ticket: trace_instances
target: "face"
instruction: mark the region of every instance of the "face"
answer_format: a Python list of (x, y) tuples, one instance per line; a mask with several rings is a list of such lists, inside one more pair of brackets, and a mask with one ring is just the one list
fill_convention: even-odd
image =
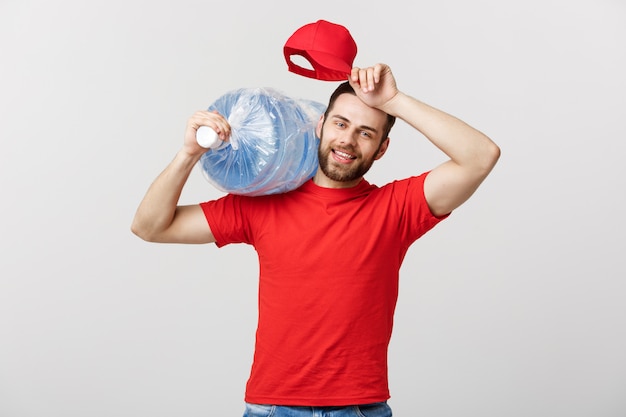
[(382, 157), (388, 146), (388, 139), (382, 140), (381, 136), (386, 119), (386, 115), (381, 111), (367, 106), (357, 97), (351, 94), (342, 94), (335, 102), (326, 119), (320, 121), (318, 125), (318, 135), (320, 139), (320, 146), (318, 151), (319, 169), (314, 181), (319, 185), (343, 188), (356, 185), (370, 168), (374, 161)]

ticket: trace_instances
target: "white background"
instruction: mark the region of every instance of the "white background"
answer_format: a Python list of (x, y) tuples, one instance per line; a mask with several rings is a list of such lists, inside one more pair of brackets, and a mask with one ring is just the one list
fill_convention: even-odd
[[(457, 116), (489, 135), (503, 149), (499, 164), (472, 199), (410, 249), (403, 267), (395, 330), (390, 349), (391, 405), (396, 416), (557, 417), (622, 417), (626, 415), (626, 271), (624, 250), (626, 103), (626, 7), (623, 1), (394, 1), (375, 2), (337, 1), (156, 1), (0, 0), (0, 245), (0, 417), (241, 416), (243, 409), (243, 392), (251, 361), (256, 317), (256, 255), (252, 248), (149, 244), (132, 235), (128, 226), (147, 187), (179, 150), (187, 117), (233, 88), (270, 86), (293, 96), (325, 102), (337, 83), (312, 80), (287, 72), (281, 46), (298, 27), (322, 18), (347, 26), (360, 48), (355, 65), (390, 64), (403, 91)], [(367, 177), (378, 184), (426, 171), (444, 160), (444, 155), (400, 121), (392, 132), (391, 147)], [(195, 203), (220, 196), (195, 170), (182, 197), (182, 203)]]

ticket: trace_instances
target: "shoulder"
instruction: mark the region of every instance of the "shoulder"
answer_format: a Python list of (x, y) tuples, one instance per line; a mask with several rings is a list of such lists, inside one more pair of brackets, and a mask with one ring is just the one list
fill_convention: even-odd
[(446, 218), (449, 214), (441, 216), (436, 216), (432, 211), (426, 197), (425, 190), (425, 182), (431, 171), (426, 171), (419, 175), (410, 177), (405, 179), (397, 180), (387, 184), (380, 188), (383, 193), (387, 194), (389, 198), (393, 200), (397, 206), (404, 210), (412, 211), (414, 216), (429, 218), (430, 217), (440, 220)]

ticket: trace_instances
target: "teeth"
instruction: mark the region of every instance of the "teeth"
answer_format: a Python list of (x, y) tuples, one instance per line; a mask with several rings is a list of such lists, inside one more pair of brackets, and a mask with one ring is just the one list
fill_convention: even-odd
[(354, 159), (356, 158), (351, 155), (340, 151), (335, 150), (335, 153), (339, 156), (348, 159)]

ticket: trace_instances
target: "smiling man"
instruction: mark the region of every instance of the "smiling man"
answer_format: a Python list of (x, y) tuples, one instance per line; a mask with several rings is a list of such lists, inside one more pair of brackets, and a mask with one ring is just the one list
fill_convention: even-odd
[[(340, 85), (331, 96), (327, 109), (317, 125), (319, 168), (313, 178), (297, 189), (283, 194), (252, 197), (229, 194), (219, 199), (195, 205), (179, 206), (178, 199), (192, 169), (206, 150), (197, 144), (195, 137), (199, 126), (210, 126), (225, 141), (230, 134), (230, 127), (224, 117), (216, 113), (198, 112), (189, 119), (182, 149), (150, 187), (139, 207), (131, 230), (146, 241), (185, 243), (216, 243), (218, 247), (233, 243), (246, 243), (254, 246), (260, 262), (258, 321), (254, 359), (245, 395), (247, 417), (267, 416), (286, 417), (332, 415), (336, 417), (361, 416), (390, 416), (387, 368), (387, 356), (398, 292), (399, 270), (409, 246), (467, 200), (488, 175), (499, 158), (500, 150), (487, 136), (458, 119), (399, 91), (390, 68), (384, 63), (365, 68), (353, 68), (348, 81)], [(363, 178), (374, 162), (384, 155), (390, 143), (389, 133), (397, 118), (408, 123), (449, 157), (448, 161), (426, 172), (379, 187), (369, 183)]]

